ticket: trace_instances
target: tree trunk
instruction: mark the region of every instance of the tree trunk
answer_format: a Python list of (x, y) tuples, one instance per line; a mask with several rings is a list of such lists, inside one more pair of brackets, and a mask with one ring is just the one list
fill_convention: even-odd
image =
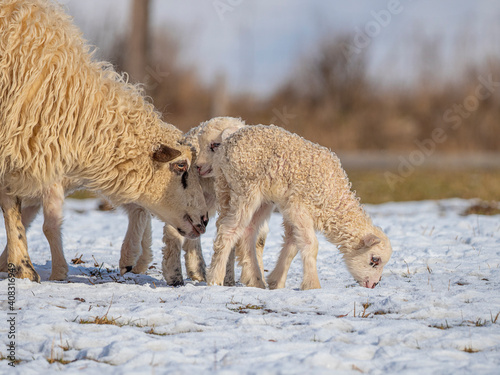
[(144, 82), (147, 75), (146, 69), (148, 65), (148, 50), (149, 28), (149, 10), (150, 0), (132, 0), (131, 13), (130, 20), (131, 24), (131, 28), (128, 40), (127, 49), (127, 53), (125, 61), (125, 70), (130, 76), (133, 82)]

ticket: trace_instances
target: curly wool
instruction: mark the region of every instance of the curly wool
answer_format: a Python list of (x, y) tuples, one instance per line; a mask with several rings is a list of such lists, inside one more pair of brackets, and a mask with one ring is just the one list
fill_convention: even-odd
[(130, 84), (107, 63), (93, 61), (89, 46), (84, 41), (80, 32), (56, 3), (40, 0), (4, 0), (0, 8), (0, 140), (0, 184), (19, 196), (39, 196), (45, 185), (58, 181), (63, 175), (90, 189), (98, 191), (120, 203), (137, 199), (142, 187), (153, 176), (153, 166), (149, 158), (155, 146), (161, 143), (175, 144), (182, 134), (178, 129), (161, 121), (160, 117), (138, 87)]
[(238, 181), (238, 184), (233, 184), (232, 189), (242, 188), (241, 193), (251, 190), (245, 186), (258, 184), (263, 196), (268, 200), (276, 203), (283, 208), (292, 206), (295, 201), (301, 206), (306, 205), (314, 221), (315, 228), (323, 233), (344, 252), (359, 246), (362, 236), (372, 229), (372, 223), (359, 201), (337, 156), (330, 150), (276, 126), (257, 125), (246, 127), (233, 134), (222, 144), (221, 149), (214, 161), (214, 165), (222, 168), (227, 181)]

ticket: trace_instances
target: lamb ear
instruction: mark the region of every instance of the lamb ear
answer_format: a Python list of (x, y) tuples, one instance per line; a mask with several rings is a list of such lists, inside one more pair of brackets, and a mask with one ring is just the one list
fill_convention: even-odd
[(154, 152), (152, 157), (155, 161), (163, 163), (170, 161), (176, 158), (182, 154), (179, 150), (169, 147), (165, 145), (160, 145), (160, 147)]
[(233, 126), (235, 127), (230, 127), (223, 130), (221, 134), (221, 140), (224, 141), (230, 136), (242, 128), (238, 126)]
[(366, 247), (370, 248), (371, 247), (381, 242), (381, 239), (374, 234), (368, 234), (364, 236), (362, 240)]

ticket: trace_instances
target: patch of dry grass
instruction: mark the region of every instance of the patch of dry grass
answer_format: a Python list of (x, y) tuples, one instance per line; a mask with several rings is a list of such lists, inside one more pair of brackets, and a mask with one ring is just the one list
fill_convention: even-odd
[(500, 170), (474, 170), (454, 171), (421, 169), (417, 169), (412, 174), (405, 178), (392, 189), (385, 176), (385, 170), (371, 170), (367, 171), (359, 170), (347, 171), (350, 180), (362, 203), (377, 204), (392, 201), (411, 201), (456, 198), (470, 199), (477, 198), (484, 201), (500, 201)]

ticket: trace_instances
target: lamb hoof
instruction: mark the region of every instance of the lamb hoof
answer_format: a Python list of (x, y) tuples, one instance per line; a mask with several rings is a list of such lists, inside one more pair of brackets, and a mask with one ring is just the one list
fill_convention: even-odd
[[(148, 270), (147, 265), (145, 266), (135, 266), (135, 267), (131, 269), (131, 272), (135, 274), (143, 274)], [(128, 272), (130, 272), (129, 270)]]
[(263, 289), (266, 289), (266, 285), (261, 280), (260, 282), (250, 283), (246, 286), (251, 287)]
[(61, 273), (60, 272), (58, 273), (52, 272), (51, 276), (49, 278), (50, 281), (64, 281), (67, 277), (67, 272)]
[(167, 281), (167, 283), (169, 286), (176, 287), (184, 286), (184, 282), (182, 279), (180, 280)]
[(303, 290), (320, 289), (321, 287), (319, 281), (318, 282), (302, 283), (301, 288), (299, 289)]
[(208, 278), (207, 281), (207, 285), (210, 286), (219, 286), (224, 285), (223, 282), (218, 282), (212, 279)]
[(270, 290), (281, 289), (285, 287), (285, 283), (281, 283), (277, 280), (267, 279), (268, 286)]
[(201, 274), (191, 274), (189, 275), (188, 275), (191, 280), (197, 282), (205, 282), (206, 280), (206, 279), (205, 275)]
[(133, 268), (132, 266), (127, 266), (125, 267), (121, 267), (120, 269), (120, 273), (122, 277), (125, 273), (131, 272)]
[(212, 286), (219, 286), (224, 285), (224, 281), (230, 281), (230, 278), (224, 277), (224, 275), (221, 275), (221, 277), (216, 277), (215, 272), (214, 273), (212, 269), (209, 269), (207, 273), (207, 285)]

